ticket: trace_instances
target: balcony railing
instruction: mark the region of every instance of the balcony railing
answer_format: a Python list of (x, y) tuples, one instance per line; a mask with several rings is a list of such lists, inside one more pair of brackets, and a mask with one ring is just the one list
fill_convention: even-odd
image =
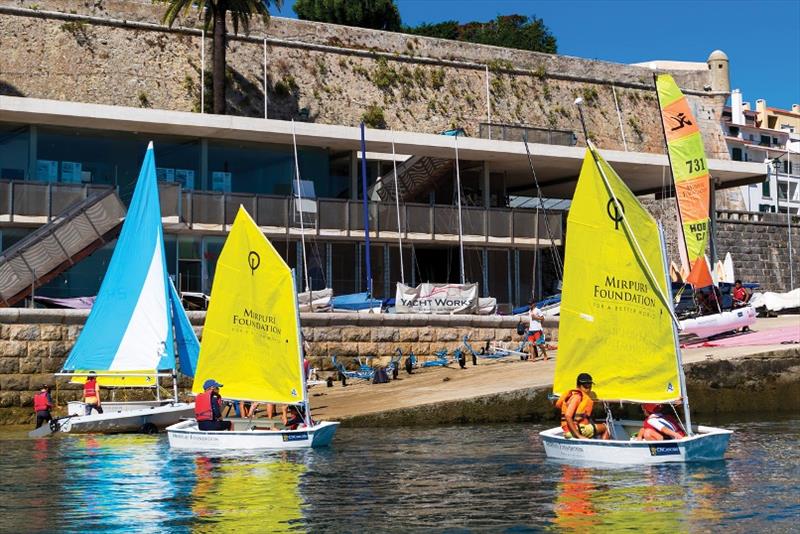
[[(227, 231), (232, 223), (240, 205), (244, 206), (267, 235), (297, 235), (300, 231), (300, 221), (293, 197), (183, 190), (178, 184), (158, 183), (163, 224), (167, 230)], [(39, 182), (3, 181), (0, 185), (0, 222), (25, 223), (46, 223), (68, 206), (86, 198), (97, 190), (107, 190), (111, 186), (70, 184), (51, 184)], [(548, 244), (544, 216), (531, 209), (463, 207), (462, 212), (463, 241), (473, 243), (501, 243), (531, 246)], [(406, 203), (400, 205), (401, 237), (417, 242), (458, 240), (458, 211), (455, 206)], [(316, 213), (305, 211), (303, 220), (305, 233), (312, 235), (359, 239), (364, 237), (363, 201), (332, 199), (316, 199)], [(392, 203), (370, 202), (368, 206), (370, 237), (378, 239), (396, 239), (398, 235), (396, 206)], [(562, 211), (549, 213), (549, 225), (555, 242), (562, 241)]]
[(568, 146), (574, 146), (577, 142), (577, 138), (573, 131), (540, 128), (521, 125), (514, 125), (483, 122), (479, 124), (479, 137), (487, 139), (510, 141), (516, 141), (520, 142), (526, 140), (530, 143), (548, 144)]

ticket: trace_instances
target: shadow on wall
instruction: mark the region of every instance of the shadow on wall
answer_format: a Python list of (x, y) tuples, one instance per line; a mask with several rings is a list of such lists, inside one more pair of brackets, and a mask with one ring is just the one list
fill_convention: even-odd
[(0, 79), (0, 95), (9, 96), (23, 97), (28, 96), (21, 92), (14, 86)]
[[(227, 73), (228, 77), (226, 106), (228, 115), (260, 118), (264, 118), (264, 94), (262, 85), (254, 83), (235, 69), (228, 67)], [(287, 120), (293, 119), (305, 122), (315, 122), (319, 113), (313, 113), (307, 108), (300, 108), (300, 91), (293, 78), (288, 79), (282, 79), (268, 85), (268, 118), (272, 119)], [(210, 96), (212, 88), (211, 82), (207, 79), (206, 107), (210, 113), (210, 103), (214, 99)]]

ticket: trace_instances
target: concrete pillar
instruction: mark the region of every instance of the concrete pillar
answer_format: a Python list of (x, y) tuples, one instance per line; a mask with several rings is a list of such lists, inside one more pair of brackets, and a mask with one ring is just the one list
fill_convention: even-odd
[(757, 126), (761, 128), (767, 128), (768, 124), (767, 116), (767, 105), (765, 99), (757, 99), (756, 102)]
[(489, 162), (484, 161), (483, 166), (483, 205), (485, 209), (490, 208), (490, 183), (491, 185), (490, 176), (490, 171)]
[(358, 176), (359, 171), (358, 160), (358, 151), (352, 151), (351, 157), (350, 174), (350, 200), (357, 200), (358, 198), (359, 183)]
[(29, 139), (28, 162), (28, 171), (26, 180), (36, 180), (38, 152), (38, 127), (35, 125), (29, 125)]
[(744, 125), (745, 123), (744, 110), (741, 91), (738, 89), (733, 89), (731, 96), (731, 123), (737, 125)]
[(713, 91), (730, 92), (729, 60), (726, 54), (720, 50), (714, 50), (709, 56), (707, 62), (710, 72), (711, 87)]

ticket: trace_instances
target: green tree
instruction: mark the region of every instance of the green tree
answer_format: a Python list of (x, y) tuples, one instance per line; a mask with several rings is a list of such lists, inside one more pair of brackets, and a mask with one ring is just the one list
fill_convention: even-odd
[(300, 19), (313, 21), (330, 23), (389, 31), (399, 31), (402, 27), (399, 11), (393, 0), (297, 0), (292, 8)]
[(269, 21), (269, 5), (274, 5), (280, 9), (284, 0), (153, 0), (168, 5), (162, 21), (171, 27), (181, 12), (188, 13), (196, 10), (199, 16), (204, 16), (204, 28), (213, 32), (212, 74), (213, 86), (213, 113), (218, 114), (225, 114), (226, 108), (226, 77), (227, 19), (229, 15), (233, 26), (234, 34), (238, 34), (240, 27), (248, 34), (251, 17), (259, 15), (265, 24)]
[(419, 35), (527, 50), (549, 53), (557, 53), (557, 47), (556, 38), (552, 35), (542, 19), (515, 14), (511, 15), (499, 16), (488, 22), (469, 22), (461, 25), (456, 21), (447, 21), (435, 24), (424, 23), (416, 27), (403, 27), (404, 32)]

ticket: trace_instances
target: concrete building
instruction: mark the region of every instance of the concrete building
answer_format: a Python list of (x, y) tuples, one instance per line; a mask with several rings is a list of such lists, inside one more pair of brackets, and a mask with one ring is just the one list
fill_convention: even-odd
[(759, 162), (764, 164), (766, 177), (762, 184), (753, 183), (740, 188), (747, 211), (800, 214), (800, 105), (794, 104), (791, 111), (767, 107), (765, 100), (757, 99), (755, 111), (743, 98), (740, 90), (736, 89), (731, 94), (731, 106), (723, 110), (723, 123), (731, 159), (737, 161)]

